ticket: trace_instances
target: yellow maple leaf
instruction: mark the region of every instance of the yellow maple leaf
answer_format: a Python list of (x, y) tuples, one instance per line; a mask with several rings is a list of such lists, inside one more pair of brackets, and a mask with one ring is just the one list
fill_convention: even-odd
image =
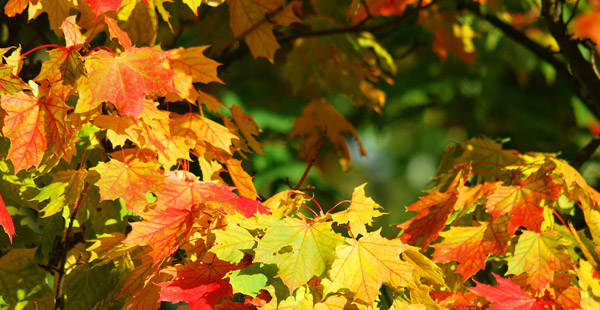
[(380, 216), (384, 214), (376, 209), (381, 209), (381, 206), (365, 195), (364, 189), (366, 183), (355, 188), (352, 196), (352, 200), (350, 206), (346, 210), (332, 214), (332, 220), (341, 224), (348, 223), (350, 227), (350, 230), (354, 236), (363, 235), (363, 236), (367, 234), (366, 225), (371, 225), (374, 217)]

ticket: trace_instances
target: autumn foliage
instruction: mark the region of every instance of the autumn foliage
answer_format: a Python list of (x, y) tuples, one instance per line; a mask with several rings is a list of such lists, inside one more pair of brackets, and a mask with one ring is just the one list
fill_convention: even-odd
[[(507, 1), (356, 0), (339, 6), (332, 1), (232, 0), (176, 0), (179, 9), (193, 12), (195, 22), (207, 17), (211, 10), (220, 10), (212, 36), (192, 46), (164, 48), (156, 40), (160, 22), (168, 32), (177, 29), (178, 11), (161, 0), (8, 0), (3, 9), (8, 18), (24, 14), (32, 21), (44, 13), (61, 44), (47, 44), (26, 52), (15, 46), (1, 48), (0, 81), (0, 224), (14, 245), (1, 250), (0, 264), (0, 307), (13, 309), (158, 309), (163, 301), (177, 304), (180, 309), (520, 309), (600, 309), (600, 195), (575, 169), (557, 155), (503, 149), (502, 144), (489, 138), (474, 138), (449, 146), (429, 190), (416, 202), (406, 208), (416, 215), (397, 226), (397, 234), (385, 237), (372, 223), (394, 209), (378, 205), (358, 183), (349, 200), (323, 207), (309, 189), (300, 189), (306, 173), (296, 186), (267, 198), (260, 195), (247, 168), (250, 154), (263, 154), (258, 124), (237, 105), (227, 106), (204, 86), (222, 82), (217, 61), (246, 45), (251, 55), (279, 66), (278, 53), (285, 54), (287, 77), (295, 91), (308, 90), (315, 95), (295, 121), (289, 138), (299, 140), (298, 153), (310, 170), (324, 144), (333, 146), (344, 169), (350, 165), (350, 151), (346, 138), (354, 139), (361, 154), (365, 153), (358, 131), (321, 93), (333, 89), (360, 105), (381, 113), (386, 94), (379, 85), (393, 83), (394, 59), (371, 33), (410, 20), (432, 38), (431, 48), (443, 63), (451, 56), (476, 67), (475, 33), (464, 20), (464, 14), (476, 15), (503, 29), (512, 25), (491, 15), (511, 14)], [(560, 5), (578, 11), (577, 4), (543, 0), (541, 8), (531, 8), (531, 27), (545, 19), (554, 44), (566, 59), (557, 58), (547, 49), (535, 50), (535, 38), (524, 44), (569, 77), (571, 87), (593, 114), (600, 110), (594, 52), (600, 42), (600, 2), (581, 0), (582, 12), (570, 20), (552, 20)], [(44, 47), (46, 59), (30, 80), (23, 79), (27, 59)], [(38, 226), (35, 239), (15, 234), (15, 226)], [(592, 56), (578, 55), (571, 44), (587, 47)], [(570, 222), (578, 216), (585, 220), (576, 227)]]

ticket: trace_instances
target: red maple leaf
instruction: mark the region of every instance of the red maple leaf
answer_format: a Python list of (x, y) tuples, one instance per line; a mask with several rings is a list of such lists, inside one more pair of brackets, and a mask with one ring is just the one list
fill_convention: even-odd
[(174, 280), (158, 284), (161, 288), (160, 295), (160, 300), (164, 301), (177, 302), (183, 301), (189, 304), (191, 310), (198, 310), (213, 309), (220, 298), (232, 295), (232, 288), (228, 281), (223, 279), (227, 272), (241, 268), (243, 266), (231, 264), (217, 259), (216, 257), (211, 255), (209, 263), (190, 262), (185, 265), (178, 265), (172, 273)]
[(12, 244), (12, 239), (15, 232), (14, 225), (11, 217), (8, 211), (1, 195), (0, 196), (0, 224), (4, 229), (4, 230), (8, 235), (11, 242)]
[(216, 209), (228, 213), (234, 210), (249, 218), (253, 216), (258, 212), (264, 214), (268, 214), (269, 210), (259, 202), (242, 196), (238, 197), (232, 190), (234, 188), (214, 183), (198, 181), (198, 178), (188, 173), (178, 172), (166, 172), (167, 177), (163, 191), (156, 193), (157, 197), (157, 209), (172, 208), (191, 210), (195, 205), (202, 204), (207, 204), (212, 209)]
[(102, 13), (109, 11), (118, 11), (120, 7), (123, 0), (86, 0), (90, 6), (94, 14), (94, 18), (95, 18)]
[(495, 218), (507, 213), (511, 216), (511, 220), (508, 225), (508, 231), (512, 234), (517, 230), (519, 226), (525, 226), (528, 230), (539, 232), (543, 221), (543, 209), (540, 205), (543, 200), (553, 200), (557, 199), (561, 188), (561, 184), (556, 184), (548, 174), (546, 168), (532, 174), (526, 179), (521, 181), (518, 185), (510, 186), (502, 186), (498, 187), (495, 193), (489, 196), (486, 205), (487, 211)]
[(497, 286), (493, 286), (479, 283), (475, 280), (476, 286), (468, 289), (480, 296), (484, 297), (494, 304), (490, 310), (548, 310), (552, 309), (547, 306), (548, 302), (532, 296), (528, 293), (524, 291), (521, 287), (514, 283), (509, 279), (493, 274), (498, 284)]

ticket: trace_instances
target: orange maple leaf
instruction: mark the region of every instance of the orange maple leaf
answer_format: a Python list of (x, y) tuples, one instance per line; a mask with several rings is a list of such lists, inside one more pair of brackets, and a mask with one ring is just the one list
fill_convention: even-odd
[(95, 184), (100, 188), (101, 200), (110, 200), (120, 198), (124, 201), (126, 208), (135, 212), (141, 214), (148, 202), (145, 195), (149, 192), (158, 192), (162, 189), (164, 182), (164, 177), (157, 162), (143, 162), (136, 159), (124, 162), (113, 159), (106, 163), (101, 162), (95, 167), (91, 169), (97, 171), (100, 175), (100, 180)]
[(532, 174), (526, 179), (521, 181), (518, 185), (510, 186), (502, 186), (498, 187), (495, 193), (489, 196), (486, 205), (487, 211), (495, 218), (507, 213), (511, 216), (511, 220), (508, 225), (508, 231), (512, 234), (517, 230), (519, 226), (523, 226), (532, 231), (540, 231), (541, 225), (544, 220), (543, 215), (543, 209), (540, 205), (543, 200), (556, 200), (561, 189), (561, 185), (555, 183), (548, 174), (548, 169), (542, 169)]
[(495, 255), (503, 253), (510, 237), (506, 229), (509, 217), (505, 216), (498, 219), (494, 219), (491, 223), (483, 222), (479, 222), (480, 226), (468, 227), (452, 227), (447, 231), (441, 232), (441, 236), (445, 239), (440, 243), (433, 245), (435, 252), (433, 255), (433, 261), (441, 263), (445, 263), (455, 261), (459, 262), (456, 272), (462, 274), (466, 280), (480, 270), (485, 268), (485, 263), (488, 255)]
[(94, 52), (85, 63), (90, 82), (92, 94), (95, 100), (112, 102), (122, 114), (132, 116), (136, 121), (139, 114), (143, 112), (142, 100), (147, 94), (156, 93), (164, 95), (168, 91), (175, 91), (172, 78), (173, 72), (163, 67), (162, 64), (165, 59), (165, 52), (150, 47), (130, 48), (119, 55), (115, 55), (103, 50)]
[(404, 229), (404, 233), (401, 238), (403, 242), (419, 246), (425, 248), (429, 243), (437, 238), (439, 233), (444, 227), (447, 220), (452, 211), (457, 200), (457, 196), (455, 192), (448, 193), (444, 193), (437, 191), (433, 191), (427, 196), (419, 198), (421, 199), (406, 209), (418, 212), (416, 216), (408, 221), (396, 226)]
[(33, 95), (24, 92), (20, 92), (14, 95), (2, 95), (0, 104), (6, 113), (3, 130), (4, 135), (11, 140), (11, 146), (7, 156), (13, 162), (15, 173), (33, 166), (38, 167), (48, 147), (58, 155), (66, 155), (67, 142), (72, 136), (72, 132), (66, 123), (66, 113), (70, 108), (57, 97), (51, 96), (44, 99), (40, 99)]

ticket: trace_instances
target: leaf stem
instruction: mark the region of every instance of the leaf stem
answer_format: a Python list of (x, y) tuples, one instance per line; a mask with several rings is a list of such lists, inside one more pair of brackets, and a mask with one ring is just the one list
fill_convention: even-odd
[(310, 159), (308, 160), (307, 165), (301, 177), (297, 183), (293, 190), (298, 190), (306, 178), (311, 168), (318, 157), (319, 154), (324, 142), (327, 132), (327, 127), (325, 127), (322, 132), (321, 134), (321, 138), (317, 147), (313, 153)]
[(55, 48), (68, 49), (64, 46), (63, 46), (55, 44), (44, 44), (46, 45), (41, 45), (34, 48), (24, 53), (20, 56), (20, 58), (24, 58), (29, 54), (33, 53), (33, 52), (43, 48)]
[(308, 198), (316, 204), (320, 210), (322, 216), (324, 215), (323, 210), (321, 206), (316, 199), (315, 199), (311, 196), (304, 193), (298, 191), (292, 190), (292, 193), (295, 194), (303, 196)]
[(353, 201), (349, 200), (343, 200), (339, 202), (327, 211), (326, 214), (330, 213), (333, 210), (340, 205), (344, 203), (350, 203)]

